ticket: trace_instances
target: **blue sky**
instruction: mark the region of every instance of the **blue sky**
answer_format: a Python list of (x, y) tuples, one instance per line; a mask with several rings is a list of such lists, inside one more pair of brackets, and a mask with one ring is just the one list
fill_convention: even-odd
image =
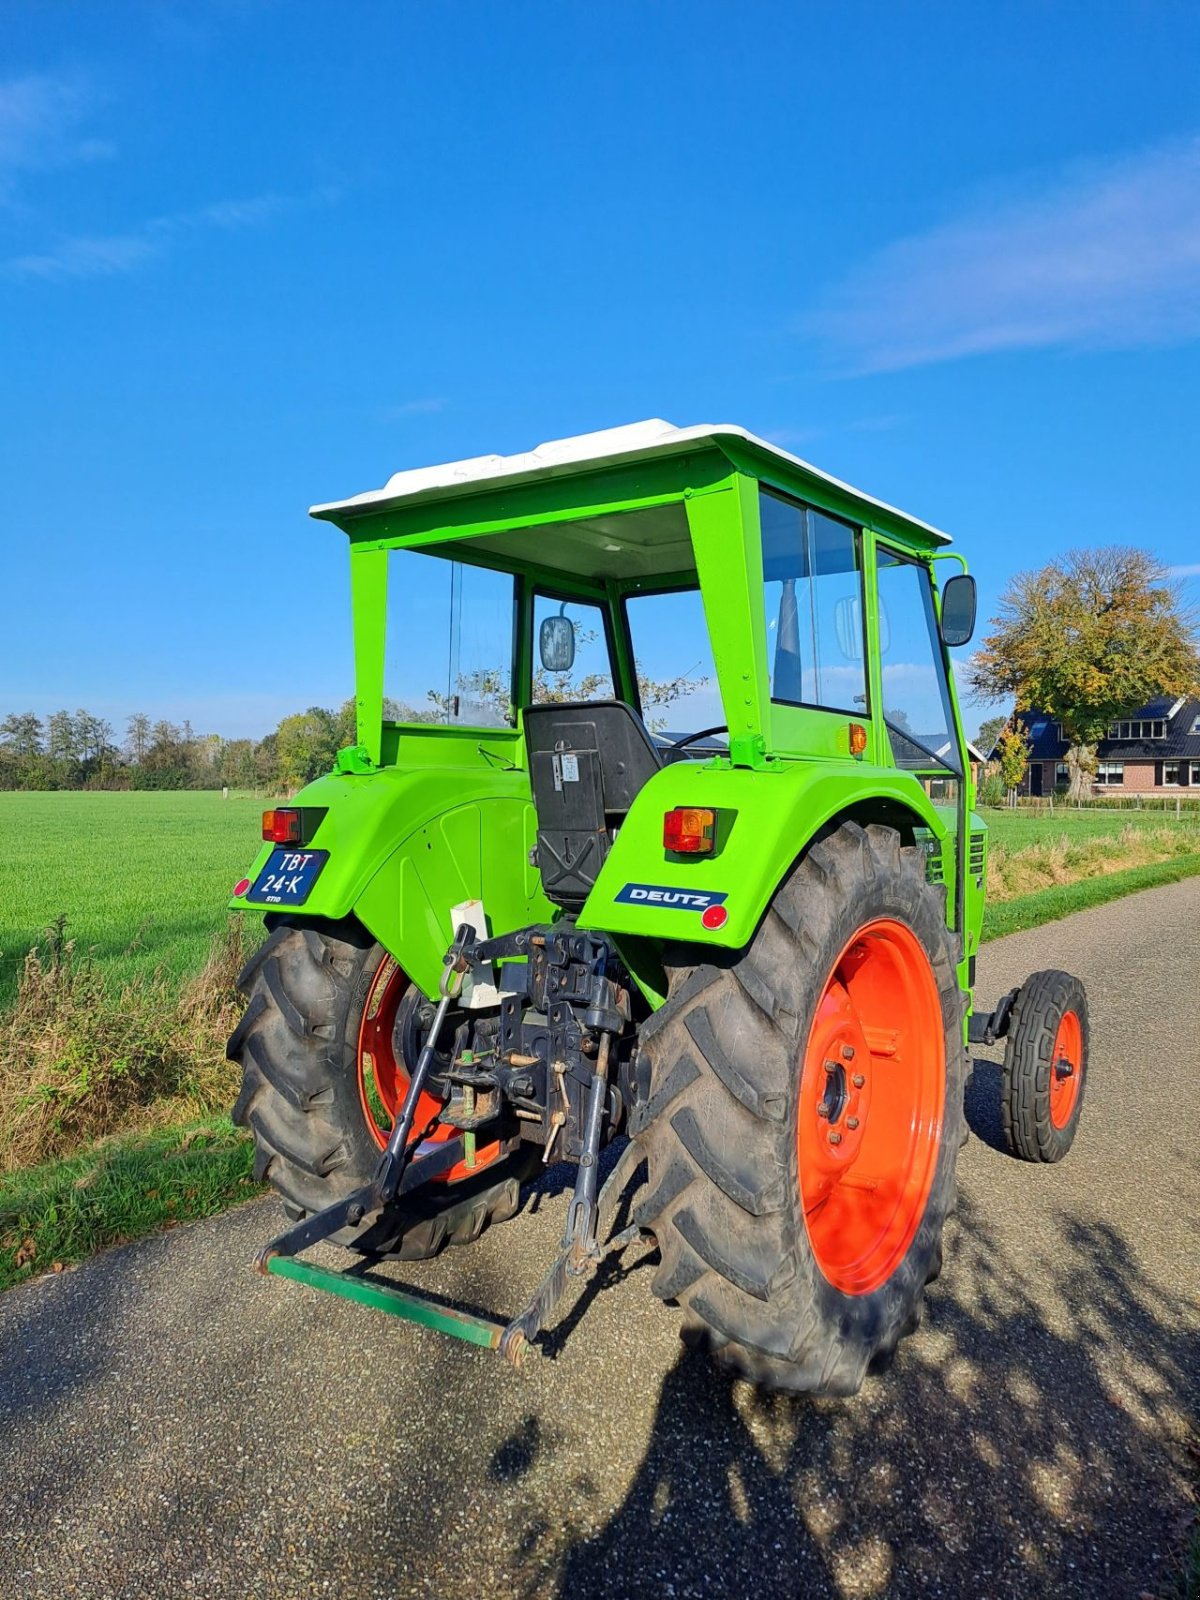
[(0, 711), (86, 705), (120, 724), (136, 708), (229, 734), (262, 734), (285, 712), (350, 693), (349, 619), (343, 536), (306, 518), (306, 505), (381, 484), (397, 468), (498, 450), (641, 418), (738, 422), (954, 533), (981, 579), (985, 614), (1008, 575), (1079, 543), (1137, 542), (1182, 571), (1192, 599), (1200, 598), (1200, 552), (1192, 500), (1200, 396), (1200, 8), (1170, 4), (553, 4), (9, 4), (0, 81), (0, 451), (6, 502), (0, 545)]

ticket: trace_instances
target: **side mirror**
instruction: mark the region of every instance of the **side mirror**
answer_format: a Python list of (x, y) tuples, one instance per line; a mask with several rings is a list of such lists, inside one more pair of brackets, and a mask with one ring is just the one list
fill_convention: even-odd
[(545, 670), (558, 673), (568, 672), (574, 664), (576, 649), (575, 629), (571, 620), (565, 616), (564, 611), (543, 619), (539, 631), (539, 653), (542, 666)]
[(977, 601), (977, 589), (975, 577), (968, 574), (958, 574), (949, 579), (942, 590), (940, 631), (944, 643), (951, 648), (967, 644), (974, 633)]

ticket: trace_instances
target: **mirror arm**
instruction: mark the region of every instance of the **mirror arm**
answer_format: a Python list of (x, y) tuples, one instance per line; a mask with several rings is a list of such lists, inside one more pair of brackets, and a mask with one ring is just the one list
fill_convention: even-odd
[(966, 559), (960, 552), (952, 550), (934, 552), (929, 558), (930, 563), (948, 560), (957, 562), (965, 576), (970, 574)]

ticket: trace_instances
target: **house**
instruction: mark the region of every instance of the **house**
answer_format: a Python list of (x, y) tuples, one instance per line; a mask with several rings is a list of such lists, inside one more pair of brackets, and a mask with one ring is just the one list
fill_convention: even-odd
[[(1200, 698), (1184, 697), (1158, 697), (1112, 726), (1097, 748), (1098, 767), (1091, 787), (1093, 794), (1161, 795), (1194, 789), (1200, 795)], [(1031, 711), (1018, 716), (1030, 739), (1029, 766), (1020, 792), (1035, 797), (1064, 790), (1070, 781), (1066, 758), (1069, 743), (1060, 724), (1041, 712)]]

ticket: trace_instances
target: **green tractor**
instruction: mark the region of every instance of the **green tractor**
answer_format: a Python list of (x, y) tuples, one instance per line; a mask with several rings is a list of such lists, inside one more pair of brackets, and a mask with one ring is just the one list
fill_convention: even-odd
[[(661, 1252), (653, 1292), (681, 1309), (684, 1336), (766, 1387), (850, 1394), (917, 1323), (953, 1200), (971, 1042), (1006, 1038), (1003, 1123), (1018, 1155), (1051, 1162), (1067, 1151), (1079, 1117), (1087, 1057), (1087, 1003), (1077, 980), (1040, 972), (985, 1014), (971, 1008), (987, 855), (947, 651), (972, 635), (976, 585), (944, 535), (734, 426), (674, 427), (655, 421), (393, 476), (383, 489), (312, 509), (349, 536), (359, 743), (339, 752), (334, 769), (264, 816), (262, 853), (231, 904), (265, 913), (269, 936), (240, 979), (248, 1005), (228, 1047), (244, 1073), (235, 1115), (256, 1139), (258, 1172), (281, 1194), (290, 1224), (262, 1253), (259, 1265), (522, 1358), (572, 1281), (644, 1232)], [(422, 1259), (521, 1213), (522, 1187), (560, 1161), (576, 1164), (563, 1247), (527, 1306), (508, 1321), (456, 1312), (369, 1272), (361, 1258)], [(347, 1246), (361, 1261), (343, 1274), (302, 1258), (321, 1239)], [(600, 1185), (604, 1146), (618, 1156)]]

